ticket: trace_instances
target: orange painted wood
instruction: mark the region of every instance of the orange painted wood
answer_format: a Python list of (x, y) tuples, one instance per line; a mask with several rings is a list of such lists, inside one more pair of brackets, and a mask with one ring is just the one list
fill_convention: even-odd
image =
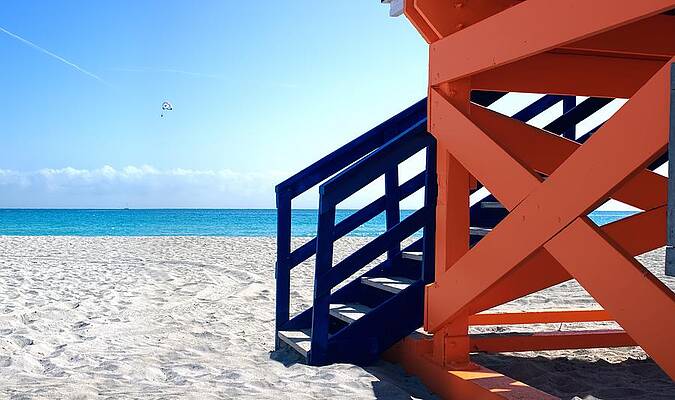
[(445, 231), (436, 235), (436, 248), (441, 250), (436, 252), (436, 276), (442, 275), (448, 267), (453, 264), (469, 250), (469, 198), (470, 176), (461, 164), (443, 148), (439, 146), (437, 159), (438, 167), (438, 192), (436, 212), (436, 225)]
[(431, 43), (495, 14), (509, 7), (519, 3), (519, 0), (474, 0), (468, 1), (428, 0), (409, 0), (405, 2), (407, 17), (409, 8), (415, 22), (413, 23), (424, 36), (427, 42)]
[(585, 218), (579, 218), (544, 246), (560, 262), (594, 298), (600, 304), (611, 313), (615, 319), (659, 365), (671, 378), (675, 380), (675, 347), (672, 342), (672, 335), (675, 330), (675, 294), (643, 266), (627, 254), (589, 220)]
[(559, 47), (617, 28), (643, 18), (656, 15), (675, 7), (675, 0), (648, 0), (621, 2), (621, 6), (617, 6), (616, 0), (571, 0), (561, 1), (539, 0), (528, 0), (430, 45), (430, 85), (458, 79)]
[(419, 11), (417, 8), (414, 0), (412, 1), (404, 1), (404, 13), (406, 17), (411, 23), (418, 31), (423, 38), (427, 43), (431, 43), (436, 41), (440, 38), (436, 32), (428, 23), (428, 22)]
[(482, 313), (469, 316), (469, 325), (475, 326), (490, 325), (517, 325), (526, 324), (549, 323), (580, 322), (609, 321), (614, 321), (607, 311), (603, 310), (548, 310), (544, 311), (513, 312), (497, 313)]
[[(472, 301), (468, 308), (468, 313), (477, 313), (566, 281), (572, 278), (565, 268), (552, 256), (544, 248), (540, 248), (521, 265), (517, 267), (498, 281), (480, 296)], [(620, 244), (630, 255), (635, 256), (664, 246), (666, 242), (666, 205), (658, 208), (628, 217), (603, 226), (601, 230), (616, 242)]]
[[(514, 157), (539, 172), (550, 175), (573, 153), (579, 148), (580, 144), (557, 135), (551, 134), (539, 129), (476, 105), (473, 105), (470, 118), (486, 134)], [(648, 170), (643, 170), (612, 193), (613, 198), (641, 209), (648, 210), (665, 205), (667, 201), (667, 178)]]
[(602, 330), (600, 331), (575, 331), (520, 334), (500, 334), (470, 335), (471, 351), (494, 353), (501, 352), (514, 352), (592, 348), (613, 347), (622, 347), (637, 346), (636, 342), (625, 332), (621, 330)]
[[(441, 118), (435, 118), (438, 132), (450, 132), (450, 125), (455, 127), (452, 135), (440, 135), (439, 140), (506, 206), (514, 209), (499, 225), (432, 285), (428, 289), (427, 313), (429, 330), (434, 331), (527, 257), (576, 218), (592, 209), (625, 180), (640, 170), (665, 148), (668, 137), (667, 81), (669, 68), (664, 68), (641, 89), (638, 93), (583, 146), (573, 153), (548, 179), (533, 190), (522, 191), (528, 196), (516, 208), (513, 202), (513, 187), (528, 187), (535, 178), (528, 170), (512, 158), (498, 156), (497, 146), (483, 135), (479, 129), (449, 105)], [(477, 173), (481, 160), (466, 151), (479, 144), (484, 145), (483, 152), (494, 153), (497, 157), (490, 157), (493, 172)], [(509, 179), (511, 184), (503, 193), (489, 186)], [(634, 132), (642, 132), (637, 141)], [(509, 171), (508, 177), (503, 176), (504, 169)], [(662, 108), (653, 105), (662, 104)]]
[(675, 55), (675, 41), (671, 39), (675, 37), (675, 20), (671, 16), (657, 15), (652, 17), (640, 20), (607, 32), (569, 44), (563, 49), (596, 53), (604, 55), (618, 55), (623, 57), (646, 58), (651, 58), (655, 57), (669, 59)]
[[(500, 202), (506, 207), (510, 209), (520, 202), (527, 194), (540, 184), (540, 180), (535, 175), (534, 171), (529, 170), (525, 165), (517, 163), (513, 158), (456, 109), (442, 96), (433, 88), (430, 94), (430, 115), (429, 130), (436, 138), (440, 144), (452, 152), (453, 156), (493, 193), (500, 193)], [(490, 176), (489, 181), (483, 180), (485, 176)], [(471, 137), (466, 139), (470, 130)]]
[(594, 96), (599, 97), (629, 98), (657, 72), (665, 63), (661, 60), (639, 60), (627, 58), (547, 52), (478, 73), (472, 76), (473, 89), (553, 94)]

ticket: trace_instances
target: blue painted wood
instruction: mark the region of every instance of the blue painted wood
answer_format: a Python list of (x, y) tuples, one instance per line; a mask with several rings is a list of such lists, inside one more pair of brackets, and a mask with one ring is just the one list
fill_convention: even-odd
[(437, 147), (435, 138), (427, 148), (426, 153), (425, 195), (424, 193), (424, 206), (427, 210), (426, 220), (423, 230), (423, 240), (422, 244), (423, 248), (422, 275), (421, 279), (427, 284), (432, 283), (435, 278), (435, 240), (437, 195), (438, 191), (437, 184)]
[[(563, 105), (563, 115), (564, 115), (573, 110), (576, 106), (576, 96), (564, 96)], [(574, 124), (568, 128), (563, 130), (562, 133), (563, 137), (571, 140), (575, 140), (576, 132), (576, 124)]]
[[(368, 205), (338, 223), (335, 228), (335, 238), (336, 240), (344, 236), (384, 211), (385, 207), (385, 196), (382, 196)], [(288, 264), (291, 269), (314, 255), (316, 250), (316, 237), (303, 245), (291, 253)], [(423, 171), (400, 186), (398, 191), (401, 200), (406, 198), (424, 186), (425, 182), (425, 172)]]
[(432, 140), (430, 135), (426, 130), (426, 120), (423, 120), (407, 130), (383, 146), (374, 151), (367, 157), (360, 160), (338, 174), (320, 186), (319, 190), (322, 199), (326, 199), (330, 204), (336, 205), (347, 198), (366, 185), (385, 173), (391, 166), (402, 162), (430, 144)]
[(488, 107), (501, 98), (509, 92), (482, 91), (480, 90), (472, 90), (470, 96), (470, 100), (474, 103), (480, 105), (484, 107)]
[[(276, 288), (276, 322), (275, 324), (277, 332), (289, 319), (290, 287), (290, 268), (288, 264), (291, 246), (291, 198), (282, 193), (277, 195), (277, 260), (275, 268)], [(276, 348), (280, 346), (278, 336), (274, 335), (276, 339), (275, 344)]]
[(375, 361), (379, 354), (421, 326), (423, 322), (424, 308), (424, 282), (418, 280), (417, 282), (370, 311), (367, 316), (349, 324), (330, 338), (330, 358), (336, 362), (350, 362), (359, 365), (366, 365)]
[(666, 152), (660, 156), (648, 166), (648, 169), (653, 171), (669, 161), (669, 152), (667, 149)]
[(591, 115), (599, 110), (613, 100), (612, 98), (606, 98), (590, 97), (579, 104), (568, 112), (547, 125), (543, 129), (553, 133), (560, 134), (562, 135), (565, 131), (573, 127)]
[[(668, 199), (667, 208), (667, 237), (666, 258), (665, 273), (669, 276), (675, 276), (675, 246), (675, 218), (675, 163), (669, 163)], [(670, 128), (669, 135), (668, 152), (675, 152), (675, 62), (671, 66), (670, 97)]]
[(564, 99), (565, 96), (553, 95), (545, 95), (512, 116), (512, 118), (516, 119), (520, 121), (525, 122), (529, 121), (538, 115), (547, 110)]
[(385, 143), (405, 129), (426, 118), (426, 99), (424, 99), (362, 135), (299, 172), (275, 187), (277, 192), (287, 192), (293, 198), (338, 172)]
[(480, 202), (477, 203), (470, 207), (470, 218), (471, 226), (485, 228), (494, 228), (508, 213), (508, 211), (502, 208), (483, 208), (481, 203), (486, 202), (494, 202), (498, 201), (494, 196), (490, 195)]
[(326, 204), (325, 199), (320, 199), (318, 224), (317, 239), (317, 246), (315, 268), (313, 310), (311, 344), (311, 350), (308, 356), (310, 364), (319, 365), (323, 364), (327, 361), (328, 343), (329, 319), (330, 291), (327, 292), (318, 290), (321, 282), (321, 278), (332, 269), (335, 220), (335, 204)]
[[(283, 325), (287, 327), (306, 327), (311, 317), (312, 347), (308, 362), (318, 365), (336, 361), (371, 362), (379, 353), (421, 325), (423, 316), (423, 285), (433, 281), (435, 210), (437, 191), (435, 139), (426, 132), (426, 118), (419, 109), (390, 124), (387, 131), (389, 135), (368, 133), (369, 138), (354, 141), (339, 152), (314, 165), (278, 187), (277, 192), (291, 199), (299, 193), (331, 176), (320, 188), (319, 224), (317, 238), (286, 256), (286, 260), (278, 264), (290, 269), (316, 252), (314, 304), (312, 308)], [(607, 99), (593, 100), (581, 107), (585, 102), (572, 108), (571, 97), (548, 95), (515, 116), (527, 121), (562, 99), (566, 113), (548, 126), (550, 130), (568, 136), (575, 125), (589, 114), (594, 105), (598, 110)], [(332, 267), (333, 242), (383, 210), (387, 212), (387, 231)], [(369, 276), (387, 276), (392, 273), (405, 274), (421, 280), (396, 296), (359, 284), (358, 279), (344, 286), (331, 295), (332, 290), (385, 252), (389, 259), (365, 273)], [(335, 220), (335, 206), (381, 175), (385, 175), (385, 195), (336, 225)], [(352, 299), (375, 308), (371, 313), (350, 324), (334, 321), (329, 313), (329, 305), (333, 296), (342, 303)], [(427, 148), (427, 170), (399, 187), (397, 165), (423, 148)], [(424, 236), (413, 245), (423, 249), (423, 265), (401, 258), (400, 242), (422, 228)], [(425, 206), (401, 221), (398, 201), (423, 186), (425, 191)], [(498, 209), (481, 209), (479, 204), (472, 207), (472, 219), (493, 226), (506, 214)], [(480, 93), (474, 96), (477, 104), (489, 104), (504, 94)], [(418, 120), (410, 123), (415, 112)], [(352, 153), (362, 157), (357, 162)]]
[(399, 243), (410, 236), (417, 231), (423, 228), (429, 210), (423, 207), (407, 217), (391, 229), (366, 244), (322, 274), (318, 272), (315, 278), (315, 292), (321, 295), (329, 293), (331, 289), (350, 277), (378, 257), (386, 252), (390, 244), (394, 242)]
[[(397, 164), (390, 169), (385, 173), (385, 182), (386, 216), (386, 228), (387, 230), (391, 229), (400, 222), (400, 196), (398, 192), (399, 185), (398, 182), (398, 164)], [(392, 259), (400, 250), (400, 243), (392, 242), (387, 252), (387, 258)]]

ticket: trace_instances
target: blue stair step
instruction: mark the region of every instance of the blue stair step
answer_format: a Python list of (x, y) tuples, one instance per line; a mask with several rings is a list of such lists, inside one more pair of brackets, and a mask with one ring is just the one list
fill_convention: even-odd
[(370, 307), (360, 304), (353, 303), (355, 304), (330, 304), (330, 315), (345, 322), (350, 323), (355, 321), (366, 315), (366, 314), (372, 310)]
[(299, 330), (297, 331), (279, 331), (278, 334), (279, 338), (297, 351), (306, 358), (310, 350), (311, 346), (311, 330)]
[(422, 261), (423, 252), (403, 252), (402, 254), (402, 258), (417, 261)]
[(408, 278), (400, 277), (363, 277), (361, 280), (363, 284), (370, 286), (392, 293), (396, 294), (400, 292), (408, 287), (416, 281)]

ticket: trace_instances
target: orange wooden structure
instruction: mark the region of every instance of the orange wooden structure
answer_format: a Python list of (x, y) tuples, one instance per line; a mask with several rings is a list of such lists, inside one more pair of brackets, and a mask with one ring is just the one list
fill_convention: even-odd
[[(553, 397), (470, 362), (471, 351), (511, 351), (640, 345), (671, 378), (675, 378), (675, 295), (633, 257), (666, 244), (667, 179), (645, 168), (667, 150), (669, 140), (671, 71), (675, 58), (675, 0), (405, 0), (405, 15), (429, 44), (429, 80), (428, 129), (437, 140), (438, 201), (436, 211), (436, 281), (426, 288), (424, 327), (432, 336), (406, 338), (387, 353), (388, 357), (398, 361), (443, 397), (462, 399), (528, 399)], [(582, 145), (493, 112), (470, 102), (471, 90), (479, 90), (628, 98), (626, 105)], [(601, 304), (605, 311), (567, 311), (509, 314), (477, 314), (486, 309), (574, 278)], [(468, 336), (468, 325), (583, 321), (616, 320), (625, 331), (581, 332), (504, 337), (497, 340)], [(511, 212), (476, 246), (469, 248), (469, 192), (479, 181)], [(645, 211), (600, 228), (585, 216), (612, 197)]]

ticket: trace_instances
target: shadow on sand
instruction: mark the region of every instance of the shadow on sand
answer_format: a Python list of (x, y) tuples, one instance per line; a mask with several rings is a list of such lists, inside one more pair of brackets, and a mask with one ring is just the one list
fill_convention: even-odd
[[(675, 400), (675, 384), (651, 359), (641, 360), (631, 359), (618, 363), (610, 363), (603, 360), (595, 361), (561, 358), (531, 357), (503, 354), (476, 354), (471, 357), (482, 365), (565, 400), (575, 399), (594, 400)], [(400, 366), (383, 361), (379, 361), (363, 369), (377, 378), (372, 384), (374, 398), (381, 399), (405, 400), (412, 399), (437, 399), (416, 377), (407, 375)], [(304, 363), (304, 359), (295, 351), (284, 346), (280, 349), (270, 353), (270, 359), (279, 362), (288, 367), (298, 363)]]
[(603, 360), (595, 361), (561, 358), (529, 357), (499, 354), (478, 354), (471, 357), (477, 362), (489, 368), (563, 399), (591, 399), (614, 400), (658, 400), (675, 399), (675, 384), (651, 359), (641, 360), (631, 359), (618, 363), (610, 363)]

